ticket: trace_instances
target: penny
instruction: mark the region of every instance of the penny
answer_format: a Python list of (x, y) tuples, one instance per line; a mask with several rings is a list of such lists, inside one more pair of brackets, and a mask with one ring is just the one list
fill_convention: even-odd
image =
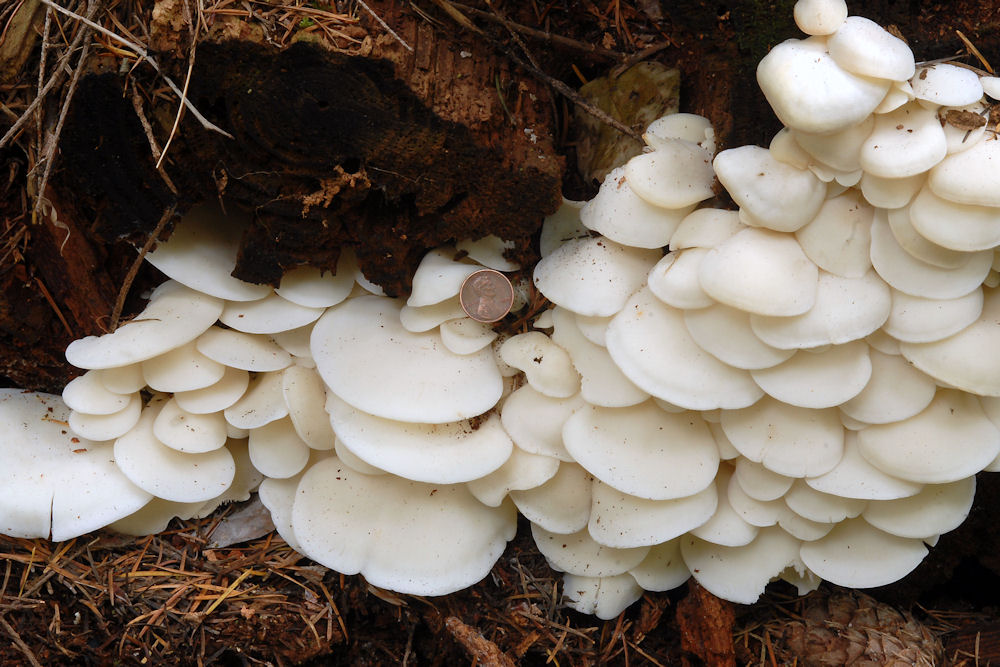
[(460, 292), (460, 302), (463, 309), (469, 317), (480, 322), (489, 323), (500, 320), (510, 311), (513, 301), (513, 288), (510, 281), (504, 274), (492, 269), (483, 269), (470, 274), (463, 283)]

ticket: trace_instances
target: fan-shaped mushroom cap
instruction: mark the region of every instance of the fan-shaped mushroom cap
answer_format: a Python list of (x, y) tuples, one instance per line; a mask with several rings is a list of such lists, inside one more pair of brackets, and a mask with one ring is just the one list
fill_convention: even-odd
[(297, 434), (290, 419), (285, 417), (251, 429), (249, 435), (249, 454), (254, 467), (267, 477), (274, 478), (289, 478), (301, 472), (309, 460), (310, 448)]
[(796, 25), (805, 33), (811, 35), (829, 35), (837, 31), (843, 24), (848, 15), (848, 9), (845, 0), (798, 0), (794, 5), (793, 14)]
[(929, 240), (922, 235), (913, 227), (910, 214), (910, 205), (902, 208), (888, 211), (879, 210), (876, 214), (876, 218), (880, 221), (888, 221), (889, 227), (894, 239), (907, 254), (920, 261), (944, 269), (955, 269), (966, 265), (970, 259), (970, 254), (963, 252), (945, 248)]
[(175, 394), (174, 398), (182, 409), (195, 414), (202, 414), (218, 412), (230, 407), (243, 396), (249, 384), (249, 373), (244, 370), (227, 367), (221, 379), (214, 384), (204, 388)]
[(698, 145), (681, 139), (665, 139), (658, 141), (654, 151), (636, 156), (629, 160), (624, 167), (624, 175), (632, 191), (647, 202), (666, 209), (685, 209), (713, 196), (712, 185), (714, 178), (711, 153)]
[(65, 387), (62, 393), (62, 400), (72, 410), (93, 415), (117, 413), (128, 406), (135, 390), (124, 393), (116, 393), (108, 389), (103, 381), (99, 371), (89, 371), (70, 381)]
[(141, 362), (124, 366), (109, 368), (95, 371), (104, 387), (115, 394), (131, 394), (146, 387), (145, 379), (142, 373)]
[(968, 515), (974, 499), (976, 484), (975, 476), (945, 484), (927, 485), (917, 494), (904, 498), (871, 502), (862, 515), (868, 523), (890, 534), (901, 537), (923, 539), (950, 531), (958, 527)]
[(276, 294), (272, 294), (262, 299), (248, 302), (228, 302), (219, 317), (221, 322), (235, 330), (253, 334), (271, 334), (297, 328), (312, 323), (323, 314), (324, 309), (299, 305)]
[(236, 402), (224, 410), (224, 415), (227, 422), (235, 427), (243, 429), (252, 429), (257, 428), (288, 415), (288, 409), (283, 399), (282, 386), (282, 372), (277, 372), (260, 374), (251, 382), (245, 394)]
[(926, 174), (922, 173), (907, 177), (887, 179), (865, 172), (860, 182), (861, 191), (866, 199), (871, 205), (889, 209), (899, 208), (907, 205), (926, 180)]
[(812, 158), (802, 168), (810, 166), (821, 166), (840, 172), (854, 172), (861, 169), (860, 154), (862, 146), (870, 134), (874, 125), (874, 116), (868, 116), (858, 124), (829, 134), (814, 134), (798, 131), (791, 131), (796, 143)]
[(563, 575), (563, 589), (567, 606), (579, 612), (593, 615), (602, 620), (610, 620), (616, 618), (628, 607), (642, 597), (643, 590), (630, 573), (607, 577), (587, 577), (568, 573)]
[(92, 441), (102, 442), (116, 439), (130, 430), (138, 422), (142, 406), (142, 401), (138, 393), (132, 394), (126, 407), (115, 413), (94, 415), (75, 411), (70, 412), (68, 419), (69, 427), (75, 434)]
[(316, 308), (327, 308), (338, 304), (348, 297), (355, 285), (353, 272), (346, 255), (342, 253), (336, 272), (324, 271), (314, 266), (299, 266), (287, 272), (282, 276), (279, 288), (274, 291), (284, 299), (302, 306)]
[(647, 279), (648, 287), (660, 301), (675, 308), (692, 310), (712, 306), (715, 302), (702, 288), (698, 277), (701, 263), (710, 250), (705, 248), (689, 248), (682, 251), (668, 253), (650, 270)]
[(790, 510), (779, 519), (778, 524), (783, 530), (793, 537), (803, 541), (811, 541), (822, 538), (832, 530), (835, 524), (829, 523), (812, 521), (801, 516)]
[(458, 294), (465, 279), (474, 272), (480, 269), (479, 265), (457, 262), (454, 258), (457, 250), (447, 247), (433, 250), (424, 255), (413, 277), (411, 294), (407, 301), (407, 306), (416, 307), (437, 304)]
[(974, 323), (981, 315), (984, 302), (984, 296), (982, 288), (977, 288), (965, 295), (951, 299), (929, 299), (910, 295), (894, 290), (892, 296), (892, 310), (883, 328), (889, 334), (900, 341), (919, 343), (931, 342), (941, 340), (957, 333)]
[(563, 425), (563, 440), (571, 456), (598, 479), (623, 492), (638, 497), (659, 500), (686, 497), (701, 491), (711, 484), (719, 465), (719, 453), (706, 423), (695, 413), (670, 414), (660, 409), (650, 400), (639, 405), (625, 408), (603, 408), (592, 406), (576, 411)]
[(138, 510), (152, 498), (150, 494), (133, 484), (115, 465), (111, 444), (92, 442), (75, 436), (64, 426), (70, 410), (58, 396), (15, 389), (0, 389), (0, 476), (0, 485), (6, 490), (0, 501), (0, 533), (13, 537), (35, 538), (40, 537), (63, 541), (100, 528)]
[(196, 341), (192, 341), (154, 358), (143, 362), (142, 369), (145, 380), (151, 389), (162, 392), (173, 392), (192, 391), (213, 385), (223, 377), (225, 370), (223, 365), (207, 357), (196, 349)]
[(255, 372), (260, 372), (281, 370), (291, 364), (291, 355), (276, 343), (270, 337), (244, 333), (236, 330), (211, 327), (200, 336), (195, 342), (198, 352), (212, 360), (231, 368), (237, 368)]
[(795, 236), (807, 257), (824, 270), (836, 275), (851, 278), (860, 278), (872, 267), (869, 252), (871, 236), (870, 230), (874, 214), (873, 208), (862, 200), (856, 192), (850, 191), (841, 195), (827, 199), (811, 222), (796, 231)]
[(436, 328), (447, 321), (465, 316), (459, 297), (454, 296), (436, 304), (424, 306), (403, 306), (399, 314), (399, 319), (403, 328), (412, 333), (424, 333)]
[(980, 82), (983, 87), (985, 94), (996, 100), (1000, 100), (1000, 77), (994, 76), (980, 76)]
[(779, 499), (788, 491), (795, 479), (775, 472), (767, 468), (760, 463), (744, 457), (740, 457), (736, 464), (734, 473), (736, 480), (744, 492), (753, 499), (764, 501), (769, 501)]
[(770, 367), (782, 362), (793, 355), (795, 350), (780, 350), (763, 342), (751, 329), (751, 317), (749, 313), (721, 304), (715, 304), (708, 307), (684, 312), (684, 322), (693, 340), (703, 349), (725, 363), (740, 369), (753, 369)]
[(784, 502), (792, 511), (805, 519), (819, 523), (837, 523), (848, 518), (853, 518), (861, 514), (867, 506), (868, 500), (844, 497), (821, 492), (811, 487), (803, 480), (799, 478), (784, 497)]
[(886, 221), (877, 216), (872, 227), (871, 257), (874, 268), (885, 281), (898, 290), (916, 296), (939, 299), (949, 299), (962, 296), (977, 288), (988, 275), (993, 257), (989, 250), (970, 254), (964, 265), (950, 269), (941, 268), (915, 258), (903, 249), (896, 240)]
[(168, 281), (159, 287), (156, 295), (138, 316), (112, 333), (99, 336), (90, 336), (71, 342), (66, 351), (67, 361), (77, 367), (91, 369), (104, 369), (128, 365), (161, 355), (194, 340), (212, 325), (222, 312), (223, 301), (192, 290), (174, 281)]
[(840, 409), (851, 418), (869, 424), (878, 424), (902, 421), (917, 414), (929, 405), (935, 394), (936, 386), (932, 379), (909, 364), (901, 356), (885, 354), (872, 348), (869, 353), (872, 369), (871, 379), (861, 392), (841, 405)]
[(940, 197), (957, 203), (975, 205), (1000, 207), (1000, 141), (992, 140), (979, 142), (970, 149), (949, 155), (931, 170), (928, 181), (931, 190)]
[(978, 320), (961, 331), (943, 340), (925, 343), (900, 342), (900, 350), (909, 362), (938, 381), (965, 391), (988, 396), (1000, 396), (1000, 355), (996, 354), (1000, 341), (1000, 331), (996, 324), (1000, 319), (1000, 292), (994, 289), (988, 291), (984, 301), (982, 313)]
[(710, 296), (718, 301), (745, 311), (764, 315), (785, 316), (797, 315), (808, 311), (815, 302), (819, 270), (805, 255), (793, 236), (764, 229), (744, 229), (708, 252), (699, 267), (699, 279), (702, 289)]
[(680, 538), (652, 546), (644, 561), (629, 571), (636, 581), (644, 590), (655, 591), (664, 591), (673, 589), (684, 583), (691, 575), (684, 563), (680, 550)]
[(550, 397), (540, 393), (528, 385), (524, 385), (509, 395), (500, 408), (502, 424), (517, 446), (527, 452), (557, 458), (563, 461), (574, 461), (563, 445), (562, 429), (565, 422), (575, 411), (584, 407), (586, 403), (580, 395), (562, 399)]
[(566, 242), (537, 264), (534, 271), (534, 284), (549, 300), (574, 312), (585, 315), (608, 316), (617, 313), (631, 294), (643, 284), (650, 269), (660, 258), (660, 250), (630, 248), (601, 237), (589, 237)]
[(827, 45), (830, 55), (841, 68), (855, 74), (897, 81), (909, 80), (915, 73), (914, 56), (908, 45), (901, 39), (893, 35), (871, 20), (858, 16), (850, 16), (828, 40)]
[(790, 511), (783, 501), (779, 499), (768, 501), (758, 500), (750, 496), (745, 492), (734, 475), (730, 480), (727, 489), (727, 498), (734, 511), (745, 521), (753, 526), (764, 527), (775, 525), (784, 516)]
[(860, 451), (871, 464), (890, 475), (911, 481), (935, 484), (951, 482), (968, 477), (983, 469), (1000, 453), (1000, 431), (986, 416), (976, 396), (949, 389), (941, 389), (927, 408), (915, 416), (900, 422), (871, 426), (858, 432)]
[(859, 278), (847, 278), (824, 272), (819, 274), (815, 305), (808, 311), (800, 315), (788, 317), (777, 317), (757, 315), (750, 316), (749, 322), (753, 332), (764, 344), (783, 349), (818, 347), (829, 344), (840, 344), (863, 338), (879, 328), (888, 318), (892, 304), (889, 287), (873, 270), (869, 270), (865, 275)]
[(498, 334), (492, 327), (485, 323), (476, 321), (468, 317), (464, 317), (446, 321), (441, 324), (439, 330), (443, 344), (451, 351), (456, 354), (472, 354), (481, 350), (497, 339)]
[(560, 463), (557, 473), (542, 485), (527, 489), (510, 491), (510, 496), (521, 514), (530, 521), (550, 532), (564, 534), (574, 533), (582, 530), (586, 527), (590, 516), (593, 478), (584, 468), (576, 463)]
[(595, 541), (586, 530), (567, 535), (552, 533), (535, 524), (531, 524), (531, 531), (535, 544), (552, 568), (560, 571), (583, 576), (603, 577), (621, 574), (636, 566), (643, 561), (649, 550), (648, 546), (617, 548), (603, 545)]
[(826, 186), (810, 172), (776, 160), (767, 149), (755, 146), (744, 146), (723, 151), (717, 155), (713, 163), (717, 175), (720, 181), (740, 207), (741, 219), (750, 224), (784, 232), (795, 231), (810, 221), (819, 210), (825, 198), (827, 190)]
[(640, 403), (649, 398), (649, 394), (635, 386), (614, 363), (606, 349), (589, 341), (581, 332), (576, 322), (576, 318), (572, 312), (557, 306), (551, 312), (555, 326), (551, 339), (568, 353), (573, 365), (580, 375), (581, 395), (588, 403), (605, 407), (623, 407)]
[(529, 384), (539, 392), (555, 398), (566, 398), (574, 395), (580, 390), (580, 377), (572, 362), (568, 353), (548, 336), (540, 332), (533, 331), (513, 336), (505, 341), (500, 348), (500, 355), (504, 362), (524, 372)]
[(714, 484), (691, 496), (665, 500), (652, 500), (640, 498), (623, 493), (599, 481), (595, 481), (590, 519), (588, 525), (589, 533), (598, 543), (619, 548), (654, 545), (677, 537), (703, 524), (711, 518), (717, 509), (718, 495)]
[(238, 212), (223, 213), (217, 205), (202, 204), (192, 208), (175, 227), (174, 231), (167, 241), (158, 243), (157, 248), (145, 255), (145, 260), (173, 279), (200, 293), (231, 301), (250, 301), (263, 298), (273, 291), (266, 285), (256, 285), (234, 278), (231, 274), (235, 268), (239, 243), (250, 221), (248, 217)]
[(602, 347), (606, 347), (606, 333), (607, 327), (613, 316), (603, 317), (575, 314), (576, 323), (584, 337), (591, 342)]
[(338, 438), (353, 453), (369, 464), (410, 480), (439, 484), (448, 484), (465, 482), (482, 477), (498, 469), (511, 455), (513, 443), (502, 427), (499, 416), (494, 413), (475, 427), (467, 421), (437, 424), (411, 423), (380, 418), (357, 410), (332, 393), (327, 396), (326, 407)]
[(542, 258), (546, 257), (570, 240), (589, 236), (589, 232), (580, 219), (580, 211), (587, 201), (574, 201), (563, 198), (562, 206), (554, 213), (544, 219), (539, 241), (539, 251)]
[(973, 104), (955, 109), (939, 109), (939, 118), (945, 121), (943, 127), (946, 137), (948, 153), (951, 154), (970, 149), (982, 140), (986, 135), (989, 123), (984, 121), (978, 128), (967, 130), (967, 126), (961, 127), (949, 121), (951, 111), (980, 115), (985, 121), (988, 114), (986, 104), (981, 100)]
[(947, 143), (944, 131), (935, 111), (924, 108), (915, 102), (910, 102), (889, 113), (876, 116), (874, 128), (861, 149), (860, 162), (865, 172), (884, 178), (904, 178), (924, 172), (938, 164), (947, 154)]
[(981, 99), (984, 91), (978, 75), (972, 70), (944, 63), (938, 63), (920, 69), (912, 79), (911, 83), (916, 98), (940, 106), (959, 107), (975, 103)]
[(793, 406), (765, 397), (756, 404), (741, 410), (723, 411), (721, 423), (723, 430), (734, 446), (750, 460), (762, 463), (768, 469), (786, 476), (799, 477), (820, 475), (834, 468), (842, 456), (844, 435), (837, 411), (833, 409), (814, 410)]
[(827, 51), (826, 38), (811, 37), (805, 40), (788, 40), (774, 47), (758, 64), (757, 79), (762, 91), (778, 117), (784, 124), (795, 129), (815, 133), (832, 132), (859, 123), (875, 109), (886, 95), (890, 85), (889, 80), (877, 80), (852, 74), (839, 67)]
[(759, 531), (758, 527), (749, 524), (733, 509), (728, 500), (728, 488), (733, 472), (730, 466), (722, 466), (715, 481), (718, 497), (718, 503), (716, 511), (708, 521), (691, 530), (691, 534), (703, 540), (724, 546), (743, 546), (753, 541)]
[(258, 496), (261, 502), (269, 511), (276, 530), (283, 540), (295, 551), (302, 553), (302, 549), (295, 537), (291, 522), (292, 508), (301, 475), (286, 479), (264, 478), (258, 490)]
[(946, 248), (966, 252), (993, 249), (1000, 244), (1000, 207), (961, 204), (938, 197), (930, 188), (924, 186), (909, 207), (910, 220), (915, 230), (930, 241)]
[(311, 346), (317, 369), (329, 388), (348, 403), (370, 414), (390, 419), (420, 423), (442, 423), (458, 421), (484, 413), (496, 404), (503, 390), (502, 378), (489, 348), (472, 355), (456, 355), (445, 348), (436, 333), (417, 334), (406, 331), (399, 322), (400, 303), (387, 297), (357, 297), (326, 313), (314, 327)]
[(109, 530), (127, 535), (140, 536), (150, 535), (162, 532), (166, 530), (171, 520), (176, 517), (185, 520), (195, 517), (206, 504), (205, 502), (180, 503), (154, 497), (137, 511), (106, 526)]
[(867, 342), (855, 340), (841, 345), (834, 345), (822, 351), (800, 350), (788, 360), (770, 368), (751, 371), (754, 380), (768, 395), (791, 405), (816, 409), (836, 406), (852, 398), (862, 391), (870, 379), (872, 371)]
[(919, 492), (923, 485), (890, 476), (870, 464), (861, 454), (855, 432), (847, 432), (843, 457), (835, 468), (822, 475), (805, 479), (806, 484), (817, 491), (846, 498), (854, 498), (870, 500), (889, 500), (911, 496)]
[(734, 235), (746, 227), (739, 219), (739, 212), (712, 208), (705, 208), (696, 210), (685, 216), (670, 239), (670, 247), (673, 252), (688, 248), (711, 248)]
[(221, 412), (202, 414), (191, 413), (181, 408), (175, 398), (170, 398), (163, 406), (153, 423), (153, 435), (165, 445), (180, 452), (201, 453), (218, 449), (226, 444), (227, 438), (226, 422)]
[(559, 461), (552, 457), (528, 453), (514, 446), (511, 456), (496, 470), (484, 476), (467, 483), (467, 488), (480, 502), (491, 507), (498, 507), (512, 491), (533, 489), (546, 483), (556, 474), (560, 465)]
[(787, 534), (784, 530), (776, 527), (761, 530), (753, 542), (745, 546), (737, 547), (719, 546), (690, 535), (681, 538), (681, 552), (686, 565), (700, 584), (716, 596), (741, 604), (753, 604), (763, 592), (768, 582), (798, 560), (798, 553), (801, 542)]
[(658, 150), (673, 139), (679, 139), (690, 143), (699, 145), (711, 155), (715, 154), (715, 134), (710, 121), (703, 116), (687, 113), (671, 113), (657, 119), (648, 125), (643, 135), (643, 139), (653, 150)]
[(895, 537), (873, 527), (861, 518), (841, 522), (827, 536), (815, 541), (802, 544), (799, 555), (808, 568), (821, 577), (837, 585), (854, 588), (874, 587), (891, 583), (902, 578), (916, 567), (927, 553), (927, 549), (921, 540)]
[(304, 473), (298, 487), (292, 511), (292, 529), (303, 553), (314, 560), (343, 574), (361, 573), (373, 585), (403, 593), (418, 595), (443, 595), (472, 585), (486, 575), (516, 531), (516, 512), (510, 502), (493, 509), (479, 503), (463, 485), (430, 485), (408, 481), (391, 475), (369, 476), (348, 470), (334, 457), (317, 462)]
[(236, 469), (232, 454), (224, 447), (204, 453), (184, 453), (166, 446), (156, 438), (153, 427), (155, 420), (163, 406), (163, 399), (155, 399), (143, 412), (135, 427), (116, 441), (114, 447), (115, 462), (125, 475), (135, 484), (149, 493), (164, 499), (184, 503), (210, 500), (225, 491), (232, 484)]
[[(615, 362), (632, 382), (652, 395), (685, 408), (695, 410), (744, 407), (755, 402), (763, 393), (746, 371), (728, 366), (702, 350), (693, 340), (684, 325), (682, 313), (662, 304), (647, 287), (635, 294), (607, 328), (607, 348)], [(685, 359), (685, 364), (677, 365), (676, 359)]]
[(328, 450), (333, 448), (335, 437), (325, 405), (327, 398), (326, 391), (321, 378), (315, 370), (293, 365), (282, 373), (282, 394), (295, 430), (299, 437), (312, 449)]
[(668, 209), (648, 202), (633, 191), (625, 177), (625, 167), (619, 167), (610, 171), (605, 178), (597, 195), (580, 210), (580, 220), (588, 228), (616, 242), (629, 246), (643, 248), (658, 248), (666, 246), (679, 223), (693, 208), (694, 204), (680, 208)]
[(456, 243), (456, 250), (466, 253), (470, 259), (488, 268), (503, 272), (515, 271), (520, 269), (520, 265), (507, 259), (504, 254), (515, 247), (514, 242), (503, 240), (492, 233), (476, 240), (462, 240)]

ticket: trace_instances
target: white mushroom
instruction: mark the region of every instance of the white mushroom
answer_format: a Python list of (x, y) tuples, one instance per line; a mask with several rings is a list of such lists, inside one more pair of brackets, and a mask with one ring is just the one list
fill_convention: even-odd
[(854, 588), (881, 586), (901, 579), (918, 565), (927, 553), (927, 549), (921, 540), (901, 538), (888, 534), (873, 527), (861, 518), (841, 522), (826, 536), (818, 540), (801, 544), (800, 557), (807, 567), (821, 577), (837, 585)]
[(571, 360), (569, 354), (549, 337), (540, 332), (533, 331), (516, 335), (505, 341), (500, 348), (500, 356), (506, 364), (523, 371), (529, 384), (540, 393), (556, 398), (566, 398), (574, 395), (580, 390), (580, 377)]
[(567, 606), (579, 612), (593, 615), (603, 620), (615, 619), (630, 605), (641, 598), (643, 590), (633, 577), (629, 574), (601, 577), (588, 577), (566, 573), (563, 578), (563, 589)]

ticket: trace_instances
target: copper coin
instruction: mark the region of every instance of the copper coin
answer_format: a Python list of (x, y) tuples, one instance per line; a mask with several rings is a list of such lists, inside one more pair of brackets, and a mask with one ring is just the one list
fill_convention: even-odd
[(460, 302), (463, 309), (469, 317), (480, 322), (489, 323), (500, 320), (510, 311), (513, 301), (513, 288), (509, 279), (501, 272), (491, 269), (482, 269), (470, 274), (463, 283), (460, 292)]

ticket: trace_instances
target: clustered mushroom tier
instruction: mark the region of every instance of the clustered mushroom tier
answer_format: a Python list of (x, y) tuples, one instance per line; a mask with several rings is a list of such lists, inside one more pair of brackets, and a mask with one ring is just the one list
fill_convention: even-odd
[[(718, 597), (749, 604), (778, 576), (808, 591), (824, 579), (849, 587), (879, 586), (915, 569), (939, 535), (958, 526), (970, 510), (978, 471), (1000, 469), (1000, 260), (1000, 149), (987, 98), (1000, 99), (1000, 80), (951, 64), (916, 66), (907, 44), (833, 0), (799, 0), (794, 18), (809, 38), (781, 43), (759, 64), (758, 81), (785, 127), (767, 149), (749, 146), (718, 153), (707, 120), (682, 113), (657, 120), (644, 134), (649, 150), (609, 174), (593, 201), (568, 203), (544, 224), (534, 284), (555, 306), (534, 322), (534, 330), (505, 339), (464, 314), (457, 295), (465, 278), (481, 267), (512, 271), (496, 238), (434, 250), (421, 263), (405, 306), (366, 281), (346, 252), (334, 276), (297, 268), (274, 290), (231, 278), (241, 221), (206, 208), (192, 212), (148, 259), (172, 279), (155, 290), (145, 311), (113, 333), (73, 342), (66, 358), (87, 371), (58, 397), (7, 390), (0, 394), (0, 447), (4, 484), (18, 491), (0, 499), (0, 533), (62, 540), (106, 525), (130, 533), (156, 532), (174, 516), (201, 516), (256, 489), (286, 542), (315, 561), (399, 592), (434, 595), (465, 588), (485, 576), (514, 534), (518, 511), (530, 521), (535, 542), (553, 567), (563, 572), (570, 606), (609, 619), (648, 590), (668, 590), (692, 576)], [(735, 212), (710, 207), (716, 177), (740, 207)]]

